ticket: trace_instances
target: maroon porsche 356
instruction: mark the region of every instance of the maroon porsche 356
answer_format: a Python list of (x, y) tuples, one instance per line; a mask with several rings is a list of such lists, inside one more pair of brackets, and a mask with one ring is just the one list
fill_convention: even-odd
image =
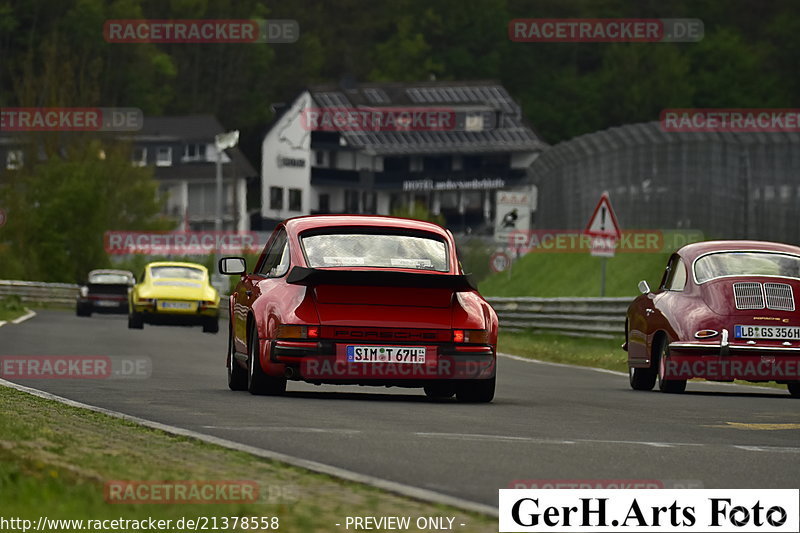
[(711, 241), (686, 245), (670, 257), (659, 287), (653, 292), (645, 281), (639, 283), (640, 294), (627, 311), (625, 348), (627, 353), (631, 388), (638, 390), (650, 390), (657, 384), (663, 392), (684, 392), (688, 378), (697, 378), (718, 381), (746, 380), (756, 382), (774, 381), (786, 384), (792, 397), (800, 397), (800, 312), (797, 308), (796, 293), (800, 293), (800, 247), (760, 241)]

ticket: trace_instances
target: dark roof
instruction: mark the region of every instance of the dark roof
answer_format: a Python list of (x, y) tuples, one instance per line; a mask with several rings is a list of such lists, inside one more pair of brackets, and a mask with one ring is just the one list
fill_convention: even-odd
[(147, 137), (156, 140), (204, 140), (213, 139), (215, 135), (226, 131), (214, 115), (185, 115), (183, 116), (164, 116), (160, 117), (146, 116), (141, 130), (133, 133), (133, 137), (140, 141)]
[[(145, 116), (142, 129), (136, 132), (131, 133), (129, 138), (135, 142), (195, 142), (200, 141), (213, 142), (216, 135), (226, 131), (214, 115), (200, 115), (168, 116), (159, 117)], [(238, 175), (248, 177), (257, 175), (256, 171), (238, 147), (224, 150), (236, 166)], [(178, 177), (183, 174), (181, 170), (186, 164), (175, 167), (156, 167), (156, 175), (160, 177)], [(213, 162), (189, 163), (197, 166), (196, 177), (212, 177), (216, 174), (214, 168), (208, 169)]]
[(406, 83), (372, 83), (354, 84), (346, 88), (332, 84), (312, 86), (308, 89), (317, 107), (330, 108), (384, 107), (452, 107), (458, 114), (458, 110), (486, 112), (489, 116), (485, 123), (492, 123), (494, 127), (478, 131), (466, 131), (462, 129), (442, 131), (339, 131), (349, 146), (372, 153), (386, 155), (416, 153), (468, 153), (537, 151), (543, 149), (546, 145), (525, 121), (520, 107), (511, 97), (502, 85), (494, 81), (433, 81)]

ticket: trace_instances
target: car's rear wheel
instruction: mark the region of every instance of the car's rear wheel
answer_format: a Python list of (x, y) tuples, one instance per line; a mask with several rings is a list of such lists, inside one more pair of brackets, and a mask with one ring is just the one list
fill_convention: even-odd
[(464, 380), (456, 384), (456, 389), (455, 393), (458, 400), (462, 402), (471, 403), (487, 403), (492, 401), (495, 393), (496, 377), (490, 379), (476, 380)]
[(787, 384), (787, 387), (789, 392), (792, 397), (796, 398), (800, 398), (800, 381), (796, 382), (791, 382)]
[(649, 391), (653, 389), (655, 385), (657, 377), (657, 371), (653, 366), (646, 368), (639, 368), (629, 367), (629, 380), (631, 388), (635, 390), (645, 391)]
[(658, 349), (658, 374), (657, 379), (659, 391), (667, 393), (681, 393), (685, 391), (686, 387), (686, 380), (682, 380), (666, 379), (666, 364), (669, 357), (669, 347), (667, 338), (662, 335)]
[(91, 311), (88, 307), (88, 306), (81, 305), (77, 305), (76, 308), (76, 315), (80, 317), (88, 317), (92, 315)]
[(217, 317), (207, 319), (203, 324), (203, 332), (208, 333), (218, 333), (219, 329), (219, 321)]
[(248, 343), (248, 376), (247, 389), (251, 394), (260, 395), (279, 395), (285, 393), (287, 382), (286, 378), (273, 377), (264, 373), (258, 360), (259, 356), (259, 341), (256, 328), (253, 323), (249, 328)]
[(451, 397), (456, 394), (456, 386), (452, 383), (431, 383), (424, 386), (424, 391), (427, 397), (434, 399), (446, 399)]
[(228, 350), (227, 373), (228, 385), (231, 390), (238, 391), (248, 390), (248, 376), (247, 372), (236, 360), (234, 356), (234, 347), (233, 336), (229, 327)]
[(143, 319), (140, 313), (134, 312), (130, 312), (128, 316), (128, 329), (143, 329)]

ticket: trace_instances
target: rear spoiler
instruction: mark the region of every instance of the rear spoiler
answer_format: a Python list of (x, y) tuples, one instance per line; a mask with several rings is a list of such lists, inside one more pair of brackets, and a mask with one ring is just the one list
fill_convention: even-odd
[(374, 270), (365, 271), (353, 270), (333, 270), (308, 268), (296, 266), (288, 273), (287, 283), (306, 286), (327, 285), (370, 286), (428, 288), (435, 288), (448, 289), (456, 291), (471, 291), (476, 289), (470, 279), (464, 275), (417, 273)]

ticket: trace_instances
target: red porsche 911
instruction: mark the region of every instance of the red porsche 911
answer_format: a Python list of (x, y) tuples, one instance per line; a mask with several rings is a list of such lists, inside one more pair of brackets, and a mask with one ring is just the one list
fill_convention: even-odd
[(275, 229), (251, 272), (242, 257), (220, 258), (221, 273), (242, 276), (229, 300), (230, 319), (227, 361), (229, 387), (234, 390), (248, 390), (254, 394), (283, 394), (289, 379), (318, 384), (351, 384), (381, 386), (421, 387), (432, 398), (456, 397), (463, 402), (490, 402), (494, 397), (498, 319), (492, 307), (480, 296), (462, 271), (451, 232), (435, 224), (414, 220), (376, 216), (322, 215), (287, 219)]
[(634, 300), (627, 313), (625, 348), (627, 352), (631, 388), (638, 390), (651, 390), (657, 382), (660, 390), (666, 392), (684, 392), (688, 378), (701, 378), (716, 381), (745, 380), (755, 382), (773, 381), (786, 384), (792, 397), (800, 397), (800, 313), (797, 309), (795, 291), (800, 292), (800, 247), (782, 244), (754, 241), (715, 241), (690, 244), (677, 251), (669, 260), (660, 285), (654, 293), (643, 280), (639, 285), (642, 294)]

